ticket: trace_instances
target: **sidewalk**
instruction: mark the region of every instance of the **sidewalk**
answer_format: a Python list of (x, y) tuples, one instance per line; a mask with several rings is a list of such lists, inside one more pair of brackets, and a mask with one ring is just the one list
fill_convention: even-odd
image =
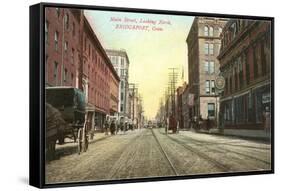
[(271, 137), (271, 133), (263, 130), (257, 130), (239, 129), (223, 129), (223, 130), (216, 128), (212, 128), (214, 129), (210, 129), (209, 131), (204, 129), (196, 130), (192, 129), (189, 131), (193, 131), (199, 133), (211, 134), (225, 136), (232, 136), (239, 137), (247, 139), (261, 140), (264, 141), (270, 141)]
[[(56, 144), (56, 154), (60, 157), (72, 154), (77, 153), (77, 142), (73, 142), (75, 141), (73, 139), (65, 138), (65, 143), (61, 145), (60, 144)], [(89, 139), (89, 144), (91, 144), (105, 139), (111, 136), (109, 135), (105, 135), (105, 133), (97, 132), (95, 132), (93, 140)]]

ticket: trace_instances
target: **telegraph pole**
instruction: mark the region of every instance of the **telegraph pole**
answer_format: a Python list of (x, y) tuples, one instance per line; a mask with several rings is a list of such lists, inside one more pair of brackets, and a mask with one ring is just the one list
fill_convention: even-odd
[(176, 113), (175, 102), (176, 102), (175, 98), (176, 84), (177, 84), (178, 72), (177, 73), (178, 68), (167, 68), (170, 70), (169, 75), (169, 84), (168, 84), (170, 88), (171, 92), (171, 97), (172, 109), (172, 113), (174, 117)]
[(133, 112), (131, 113), (133, 113), (132, 117), (133, 123), (135, 119), (135, 97), (137, 96), (135, 96), (138, 90), (138, 84), (134, 83), (129, 83), (129, 86), (131, 86), (131, 89), (130, 87), (128, 88), (132, 90), (133, 104)]

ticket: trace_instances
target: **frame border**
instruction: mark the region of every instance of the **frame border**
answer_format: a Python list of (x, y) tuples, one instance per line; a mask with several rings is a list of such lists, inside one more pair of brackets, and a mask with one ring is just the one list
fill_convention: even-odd
[[(29, 155), (29, 184), (36, 187), (43, 188), (53, 188), (60, 187), (81, 186), (115, 184), (159, 181), (192, 179), (199, 178), (210, 178), (236, 176), (270, 174), (274, 173), (275, 165), (274, 154), (275, 150), (274, 145), (275, 144), (274, 125), (274, 59), (274, 17), (242, 15), (224, 14), (215, 13), (193, 12), (166, 10), (145, 9), (137, 8), (114, 7), (87, 5), (52, 3), (40, 3), (30, 6), (29, 10), (30, 16), (30, 32), (29, 36), (30, 48), (30, 76), (29, 80), (30, 88), (30, 94), (29, 98), (30, 104), (30, 110), (29, 145), (30, 152)], [(235, 18), (250, 19), (270, 21), (271, 23), (271, 127), (271, 170), (263, 170), (240, 172), (215, 173), (213, 174), (201, 174), (174, 176), (158, 177), (136, 178), (126, 179), (106, 180), (79, 182), (71, 182), (48, 184), (45, 181), (45, 115), (45, 45), (44, 47), (45, 37), (43, 34), (44, 29), (45, 11), (46, 7), (70, 8), (75, 9), (82, 9), (102, 11), (127, 12), (168, 15), (187, 16), (199, 16), (225, 18)]]

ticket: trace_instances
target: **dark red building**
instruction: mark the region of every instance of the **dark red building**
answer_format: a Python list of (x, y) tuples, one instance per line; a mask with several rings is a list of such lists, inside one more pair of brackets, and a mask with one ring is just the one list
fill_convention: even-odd
[[(110, 114), (110, 105), (111, 97), (118, 98), (118, 91), (110, 91), (110, 87), (118, 89), (120, 80), (96, 35), (82, 11), (77, 9), (46, 8), (45, 32), (46, 46), (46, 86), (69, 86), (78, 88), (84, 91), (88, 106), (95, 108), (95, 121), (97, 126), (101, 127), (106, 114)], [(112, 92), (115, 92), (116, 95), (112, 96)]]
[(270, 109), (271, 103), (271, 95), (270, 91), (271, 83), (270, 73), (271, 69), (271, 23), (267, 21), (261, 21), (241, 19), (232, 19), (225, 26), (222, 33), (222, 41), (221, 50), (218, 58), (220, 62), (220, 70), (225, 79), (225, 87), (220, 100), (220, 126), (226, 129), (235, 129), (254, 130), (263, 129), (263, 111)]

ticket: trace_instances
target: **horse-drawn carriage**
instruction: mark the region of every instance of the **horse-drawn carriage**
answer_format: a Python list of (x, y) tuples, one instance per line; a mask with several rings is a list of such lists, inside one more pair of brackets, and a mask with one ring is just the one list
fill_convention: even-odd
[(74, 140), (78, 145), (78, 154), (82, 151), (86, 151), (88, 147), (88, 133), (91, 128), (92, 118), (94, 110), (86, 108), (85, 100), (85, 96), (83, 92), (77, 88), (69, 87), (47, 87), (46, 90), (46, 154), (47, 158), (53, 158), (55, 154), (55, 146), (57, 141), (59, 141), (59, 144), (63, 144), (66, 137)]

